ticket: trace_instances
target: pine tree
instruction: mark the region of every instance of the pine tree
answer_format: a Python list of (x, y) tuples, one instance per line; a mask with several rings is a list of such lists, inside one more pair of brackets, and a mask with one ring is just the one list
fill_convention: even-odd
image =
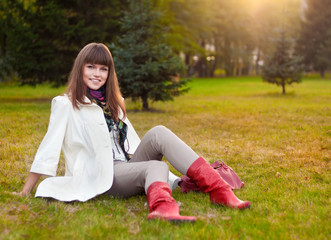
[(269, 83), (275, 84), (282, 87), (282, 94), (286, 94), (285, 86), (293, 83), (297, 83), (301, 82), (301, 75), (303, 68), (301, 64), (301, 59), (295, 56), (291, 56), (290, 52), (291, 50), (291, 46), (289, 41), (286, 37), (285, 31), (282, 31), (279, 39), (277, 40), (276, 49), (272, 57), (266, 60), (266, 61), (262, 68), (262, 76), (263, 80)]
[(122, 20), (122, 29), (125, 33), (118, 40), (118, 44), (110, 46), (113, 50), (115, 65), (122, 93), (126, 97), (130, 97), (134, 100), (141, 99), (143, 108), (145, 110), (149, 109), (149, 105), (148, 100), (157, 101), (164, 101), (173, 100), (173, 97), (187, 91), (187, 88), (182, 88), (188, 80), (177, 79), (176, 76), (185, 70), (185, 66), (179, 57), (172, 54), (171, 50), (165, 43), (165, 36), (167, 29), (162, 22), (162, 13), (153, 5), (152, 1), (146, 0), (141, 0), (137, 1), (130, 1), (129, 7)]
[(303, 59), (307, 69), (312, 69), (319, 72), (322, 78), (326, 70), (331, 69), (331, 16), (331, 0), (306, 0), (308, 6), (305, 12), (302, 20), (300, 36), (297, 41), (297, 45), (296, 48), (298, 53), (303, 56)]
[(2, 37), (0, 44), (4, 48), (1, 52), (0, 71), (5, 64), (9, 63), (21, 79), (22, 84), (36, 84), (44, 82), (51, 82), (57, 85), (61, 85), (67, 82), (67, 75), (78, 52), (84, 45), (90, 42), (110, 42), (119, 32), (119, 23), (120, 9), (124, 4), (117, 0), (105, 0), (93, 2), (89, 0), (74, 0), (70, 1), (64, 0), (37, 0), (31, 1), (11, 0), (1, 1), (0, 8), (0, 37)]

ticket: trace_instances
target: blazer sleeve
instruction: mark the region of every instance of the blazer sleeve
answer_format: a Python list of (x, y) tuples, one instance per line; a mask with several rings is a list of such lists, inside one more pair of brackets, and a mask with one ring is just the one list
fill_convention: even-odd
[(43, 175), (56, 176), (56, 173), (61, 151), (64, 138), (66, 131), (71, 106), (71, 102), (69, 100), (66, 96), (59, 96), (54, 98), (53, 98), (51, 106), (51, 113), (47, 132), (42, 141), (35, 156), (33, 163), (31, 167), (30, 172), (38, 173)]

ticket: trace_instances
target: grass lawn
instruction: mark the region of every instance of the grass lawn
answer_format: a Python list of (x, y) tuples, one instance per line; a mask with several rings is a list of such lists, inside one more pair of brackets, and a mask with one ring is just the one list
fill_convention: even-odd
[[(234, 191), (242, 200), (250, 200), (252, 204), (250, 209), (242, 211), (213, 206), (205, 194), (193, 192), (183, 195), (178, 187), (173, 194), (176, 200), (181, 202), (181, 214), (198, 216), (198, 221), (194, 224), (175, 225), (164, 221), (147, 221), (146, 217), (148, 213), (145, 196), (139, 196), (123, 200), (102, 195), (85, 203), (78, 202), (69, 204), (33, 198), (21, 198), (7, 193), (22, 189), (35, 153), (46, 131), (50, 112), (50, 99), (57, 94), (64, 92), (64, 88), (52, 89), (48, 86), (21, 87), (0, 84), (0, 235), (0, 239), (255, 239), (331, 239), (330, 208), (331, 112), (331, 81), (314, 78), (304, 79), (302, 83), (287, 87), (287, 95), (281, 96), (281, 88), (262, 82), (260, 78), (249, 77), (245, 78), (195, 79), (190, 82), (191, 92), (177, 98), (172, 102), (151, 104), (153, 111), (145, 112), (138, 111), (139, 103), (127, 102), (128, 115), (141, 138), (147, 130), (156, 125), (161, 124), (170, 128), (199, 154), (211, 162), (221, 159), (233, 168), (245, 183), (244, 189)], [(61, 159), (58, 174), (64, 174), (63, 159)]]

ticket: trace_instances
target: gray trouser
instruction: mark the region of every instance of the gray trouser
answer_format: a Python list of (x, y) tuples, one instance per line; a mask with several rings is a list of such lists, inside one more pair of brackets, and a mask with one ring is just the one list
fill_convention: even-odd
[(114, 166), (114, 179), (113, 184), (109, 192), (111, 195), (119, 197), (128, 197), (136, 195), (144, 191), (147, 192), (148, 187), (155, 181), (167, 182), (169, 171), (168, 165), (160, 160), (164, 156), (172, 166), (182, 174), (186, 174), (189, 167), (199, 156), (187, 145), (172, 132), (164, 126), (156, 126), (146, 133), (130, 161), (127, 162), (115, 161)]

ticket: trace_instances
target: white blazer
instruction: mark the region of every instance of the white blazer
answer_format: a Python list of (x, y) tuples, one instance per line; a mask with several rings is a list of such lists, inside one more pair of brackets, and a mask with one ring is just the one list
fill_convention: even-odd
[[(50, 197), (62, 201), (72, 201), (76, 200), (84, 202), (96, 196), (105, 192), (111, 188), (113, 181), (113, 168), (112, 147), (108, 129), (102, 109), (94, 103), (83, 105), (79, 105), (80, 109), (74, 109), (71, 102), (67, 96), (56, 96), (52, 101), (50, 118), (47, 132), (39, 147), (32, 165), (30, 172), (51, 176), (42, 181), (37, 188), (35, 197)], [(123, 121), (127, 124), (128, 128), (127, 135), (127, 141), (125, 141), (125, 148), (129, 154), (133, 154), (140, 143), (140, 139), (129, 120), (126, 117)], [(60, 158), (61, 148), (63, 152), (65, 160), (65, 176), (55, 176)], [(169, 172), (169, 181), (170, 185), (178, 181), (178, 177)], [(90, 102), (86, 97), (85, 101)]]

